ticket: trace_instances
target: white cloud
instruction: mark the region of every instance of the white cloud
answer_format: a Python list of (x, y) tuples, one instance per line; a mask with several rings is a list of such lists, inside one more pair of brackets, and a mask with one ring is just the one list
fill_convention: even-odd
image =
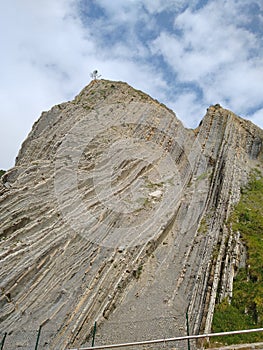
[(252, 49), (256, 47), (257, 41), (253, 34), (229, 24), (224, 22), (224, 12), (219, 12), (216, 7), (214, 3), (197, 12), (188, 9), (175, 19), (175, 28), (181, 31), (183, 35), (175, 35), (171, 33), (163, 32), (160, 35), (153, 43), (156, 52), (159, 51), (173, 68), (181, 81), (199, 81), (206, 78), (207, 75), (216, 71), (224, 68), (228, 65), (233, 63), (247, 60)]
[[(0, 147), (7, 151), (2, 154), (0, 167), (10, 167), (14, 161), (14, 157), (18, 152), (19, 146), (29, 131), (35, 119), (40, 115), (41, 111), (50, 108), (53, 104), (57, 104), (80, 89), (81, 81), (84, 85), (83, 72), (85, 64), (82, 58), (89, 44), (88, 40), (83, 44), (82, 36), (83, 34), (80, 22), (70, 15), (72, 11), (72, 1), (61, 0), (57, 1), (46, 0), (32, 1), (27, 0), (22, 2), (18, 0), (10, 2), (2, 2), (0, 6), (0, 31), (5, 34), (1, 41), (1, 60), (0, 73), (1, 77), (0, 94), (1, 112), (0, 117), (1, 123), (5, 128), (1, 128)], [(12, 151), (8, 152), (11, 146)]]
[[(33, 123), (40, 115), (43, 110), (49, 109), (53, 105), (72, 98), (90, 81), (89, 73), (95, 68), (100, 70), (106, 78), (127, 81), (131, 84), (150, 93), (157, 93), (158, 88), (164, 84), (160, 76), (145, 64), (138, 65), (135, 61), (131, 61), (133, 49), (130, 41), (125, 44), (119, 43), (107, 50), (101, 46), (97, 36), (92, 34), (93, 26), (84, 27), (78, 16), (77, 8), (72, 0), (41, 0), (37, 2), (28, 0), (24, 1), (17, 0), (12, 2), (0, 3), (0, 31), (5, 34), (1, 43), (1, 60), (0, 73), (1, 77), (0, 96), (1, 109), (0, 120), (3, 127), (0, 131), (0, 149), (6, 151), (1, 153), (0, 168), (8, 168), (14, 164), (14, 160), (22, 142), (30, 130)], [(145, 56), (145, 48), (137, 46), (137, 53), (141, 50), (141, 56)]]
[[(156, 1), (148, 0), (141, 0), (142, 4), (144, 5), (148, 12), (152, 14), (157, 13), (159, 13), (163, 11), (171, 11), (175, 12), (178, 11), (185, 6), (185, 0), (165, 0), (167, 1), (159, 0), (154, 0)], [(196, 1), (192, 1), (191, 3), (192, 7), (194, 5)]]
[(259, 106), (262, 102), (262, 95), (263, 67), (258, 66), (249, 62), (239, 62), (230, 65), (223, 71), (216, 72), (216, 79), (212, 81), (210, 86), (211, 88), (206, 90), (206, 97), (208, 100), (212, 100), (218, 97), (220, 101), (229, 101), (229, 108), (230, 108), (237, 113), (243, 113), (243, 114), (251, 109)]
[(251, 115), (251, 121), (255, 124), (259, 126), (263, 129), (263, 108), (260, 109), (256, 112)]
[(123, 22), (128, 23), (137, 21), (139, 15), (143, 13), (141, 10), (141, 3), (140, 1), (128, 0), (124, 1), (120, 0), (111, 1), (105, 0), (96, 0), (96, 4), (103, 8), (107, 15), (108, 15), (112, 22), (122, 23)]
[[(205, 113), (207, 106), (198, 103), (198, 99), (197, 95), (193, 92), (184, 92), (186, 93), (182, 93), (176, 97), (172, 103), (168, 101), (166, 102), (167, 106), (171, 108), (172, 110), (176, 111), (176, 116), (182, 121), (183, 121), (184, 126), (188, 128), (192, 128), (198, 126), (199, 123), (202, 117)], [(181, 117), (184, 116), (184, 118)]]
[[(111, 17), (111, 19), (117, 19), (118, 22), (129, 21), (137, 21), (141, 17), (145, 17), (145, 13), (142, 9), (146, 9), (148, 13), (153, 14), (160, 13), (164, 11), (172, 11), (174, 12), (179, 10), (185, 6), (185, 0), (149, 0), (116, 0), (112, 1), (104, 0), (96, 0), (96, 4), (102, 7)], [(192, 1), (192, 7), (197, 1)]]
[[(223, 1), (220, 7), (217, 1), (211, 1), (208, 5), (196, 11), (189, 8), (175, 18), (175, 28), (180, 31), (180, 35), (164, 31), (159, 36), (153, 43), (153, 53), (159, 53), (172, 68), (178, 80), (184, 83), (193, 82), (199, 86), (203, 92), (203, 100), (207, 105), (218, 102), (228, 106), (235, 112), (244, 114), (254, 107), (259, 106), (262, 102), (263, 63), (258, 57), (262, 57), (262, 49), (258, 36), (240, 25), (246, 23), (248, 18), (241, 12), (241, 1)], [(185, 111), (181, 113), (186, 115), (188, 103), (185, 103)], [(242, 6), (246, 6), (246, 1), (243, 1)]]
[[(249, 12), (254, 11), (258, 23), (262, 23), (262, 16), (255, 4), (262, 7), (261, 0), (222, 0), (219, 7), (218, 1), (210, 0), (206, 6), (196, 9), (199, 0), (192, 1), (188, 7), (183, 0), (134, 0), (120, 1), (96, 0), (97, 10), (93, 13), (93, 3), (80, 0), (15, 0), (0, 3), (0, 31), (6, 35), (0, 37), (1, 55), (0, 74), (1, 78), (0, 93), (1, 114), (0, 145), (1, 153), (0, 168), (10, 167), (22, 141), (41, 112), (50, 108), (55, 104), (71, 99), (89, 82), (91, 70), (98, 69), (105, 79), (124, 80), (136, 88), (143, 90), (175, 110), (186, 126), (195, 127), (205, 112), (207, 105), (217, 102), (245, 116), (253, 110), (251, 117), (260, 125), (262, 117), (255, 110), (262, 106), (261, 87), (263, 67), (261, 59), (262, 55), (261, 36), (249, 27), (253, 17)], [(174, 17), (174, 29), (166, 24), (166, 19), (172, 23)], [(80, 4), (86, 7), (86, 12), (80, 13)], [(158, 60), (157, 52), (167, 63)], [(166, 11), (160, 21), (158, 17), (162, 11)], [(97, 15), (99, 5), (104, 11)]]

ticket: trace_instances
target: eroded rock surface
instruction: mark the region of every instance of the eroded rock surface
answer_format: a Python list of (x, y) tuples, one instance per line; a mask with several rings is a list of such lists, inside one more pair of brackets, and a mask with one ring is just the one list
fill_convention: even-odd
[[(0, 207), (1, 267), (0, 275), (1, 299), (0, 317), (2, 330), (7, 333), (8, 349), (29, 348), (34, 344), (34, 337), (39, 325), (43, 324), (40, 349), (65, 349), (90, 344), (94, 321), (99, 325), (95, 344), (123, 342), (177, 336), (186, 334), (186, 314), (188, 310), (190, 333), (209, 332), (217, 291), (223, 297), (232, 293), (232, 282), (236, 268), (241, 264), (245, 251), (236, 232), (230, 232), (224, 223), (240, 195), (240, 189), (247, 181), (252, 167), (262, 168), (262, 147), (263, 133), (261, 129), (217, 105), (211, 106), (197, 130), (185, 129), (174, 113), (148, 96), (124, 83), (101, 80), (92, 82), (72, 101), (54, 107), (48, 112), (44, 112), (23, 144), (14, 167), (3, 176), (0, 186)], [(177, 343), (176, 348), (185, 349), (185, 344)]]

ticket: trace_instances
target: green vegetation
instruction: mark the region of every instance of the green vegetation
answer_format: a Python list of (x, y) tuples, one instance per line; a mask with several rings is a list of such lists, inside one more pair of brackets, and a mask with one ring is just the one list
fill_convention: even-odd
[(199, 181), (203, 180), (208, 177), (208, 174), (209, 173), (205, 172), (203, 173), (197, 177), (196, 181)]
[(140, 279), (139, 278), (141, 274), (143, 269), (143, 265), (141, 265), (137, 268), (138, 269), (133, 271), (133, 275), (136, 279)]
[(7, 171), (0, 169), (0, 177)]
[(157, 182), (159, 183), (155, 182), (151, 182), (149, 181), (146, 185), (146, 187), (152, 189), (156, 189), (161, 187), (161, 189), (164, 185), (164, 182)]
[[(246, 188), (242, 190), (241, 200), (235, 209), (229, 221), (232, 225), (234, 231), (239, 231), (243, 242), (247, 249), (247, 256), (246, 267), (239, 270), (234, 281), (233, 292), (233, 297), (230, 305), (227, 299), (216, 307), (213, 322), (213, 332), (218, 332), (242, 329), (257, 328), (263, 327), (263, 177), (259, 171), (255, 170), (251, 176), (251, 180)], [(229, 344), (246, 343), (263, 341), (263, 334), (262, 333), (255, 333), (231, 336), (215, 339), (213, 340)]]
[(203, 217), (200, 223), (200, 225), (198, 229), (198, 233), (205, 234), (206, 234), (208, 229), (208, 225), (206, 219), (204, 218)]

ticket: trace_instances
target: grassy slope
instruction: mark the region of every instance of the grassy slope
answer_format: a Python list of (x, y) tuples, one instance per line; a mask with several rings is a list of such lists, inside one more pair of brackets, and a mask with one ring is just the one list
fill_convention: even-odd
[[(241, 199), (234, 211), (230, 219), (234, 231), (239, 231), (243, 241), (247, 248), (247, 267), (239, 270), (234, 281), (233, 292), (233, 298), (230, 305), (227, 300), (217, 305), (214, 316), (212, 330), (216, 332), (263, 327), (263, 178), (259, 172), (255, 171), (251, 177), (251, 180), (247, 188), (243, 189)], [(229, 344), (246, 343), (263, 341), (263, 332), (251, 334), (231, 336), (213, 340)]]

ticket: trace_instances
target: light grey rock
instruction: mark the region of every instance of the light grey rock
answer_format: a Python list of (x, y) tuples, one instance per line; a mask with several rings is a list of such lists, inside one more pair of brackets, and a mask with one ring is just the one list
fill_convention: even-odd
[[(229, 232), (225, 224), (234, 204), (238, 202), (241, 188), (247, 181), (250, 170), (256, 165), (262, 166), (262, 130), (219, 106), (211, 106), (199, 127), (194, 130), (185, 129), (172, 111), (143, 93), (132, 88), (125, 83), (98, 80), (89, 84), (73, 101), (61, 104), (42, 114), (23, 144), (16, 161), (16, 165), (3, 176), (0, 188), (0, 251), (1, 267), (0, 274), (1, 306), (0, 311), (1, 329), (7, 332), (8, 349), (15, 349), (17, 343), (32, 349), (39, 325), (43, 324), (40, 349), (65, 349), (90, 343), (94, 322), (99, 325), (95, 344), (122, 342), (184, 335), (186, 331), (186, 310), (189, 314), (190, 333), (210, 331), (216, 296), (220, 284), (220, 296), (231, 296), (234, 268), (242, 263), (245, 252), (237, 232)], [(185, 350), (185, 343), (170, 346)]]

